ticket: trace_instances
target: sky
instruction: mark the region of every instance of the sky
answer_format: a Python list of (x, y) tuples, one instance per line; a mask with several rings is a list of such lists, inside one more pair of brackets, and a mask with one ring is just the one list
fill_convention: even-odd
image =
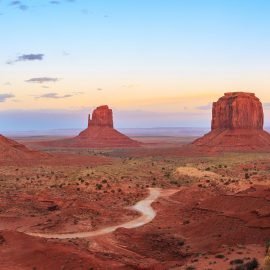
[(107, 104), (113, 109), (115, 126), (123, 128), (154, 127), (210, 127), (211, 113), (211, 103), (221, 97), (225, 92), (240, 91), (254, 92), (262, 101), (265, 111), (265, 124), (270, 126), (270, 1), (266, 0), (71, 0), (24, 0), (18, 1), (0, 0), (0, 31), (1, 35), (0, 52), (0, 131), (35, 130), (66, 128), (84, 128), (87, 123), (87, 114), (98, 105)]

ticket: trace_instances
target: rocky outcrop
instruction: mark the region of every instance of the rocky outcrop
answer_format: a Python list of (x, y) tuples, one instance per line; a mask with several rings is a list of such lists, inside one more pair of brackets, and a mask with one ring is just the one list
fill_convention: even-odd
[(232, 92), (226, 93), (218, 101), (213, 103), (212, 116), (212, 123), (211, 132), (193, 142), (193, 144), (202, 147), (211, 149), (224, 151), (229, 150), (265, 150), (270, 147), (270, 134), (263, 130), (264, 116), (262, 104), (258, 98), (253, 93), (237, 92)]
[(41, 142), (42, 145), (57, 147), (70, 147), (101, 148), (134, 147), (140, 146), (140, 143), (136, 141), (131, 139), (127, 136), (114, 129), (113, 124), (113, 113), (111, 109), (107, 105), (103, 105), (98, 107), (94, 110), (92, 116), (92, 120), (90, 114), (88, 117), (88, 127), (84, 130), (77, 136), (73, 138), (61, 140), (53, 141)]
[(0, 135), (0, 164), (5, 163), (9, 163), (11, 162), (15, 164), (16, 163), (26, 163), (36, 159), (43, 158), (47, 157), (47, 154), (39, 152), (40, 151), (34, 151), (27, 148), (26, 146), (8, 138), (2, 135)]

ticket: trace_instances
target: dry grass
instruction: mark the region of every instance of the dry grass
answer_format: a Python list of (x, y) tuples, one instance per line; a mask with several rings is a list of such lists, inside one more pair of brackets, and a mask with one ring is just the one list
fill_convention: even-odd
[(196, 168), (192, 167), (178, 167), (176, 170), (176, 174), (179, 176), (187, 176), (196, 178), (200, 178), (209, 177), (217, 179), (221, 176), (216, 173), (208, 171), (202, 171)]

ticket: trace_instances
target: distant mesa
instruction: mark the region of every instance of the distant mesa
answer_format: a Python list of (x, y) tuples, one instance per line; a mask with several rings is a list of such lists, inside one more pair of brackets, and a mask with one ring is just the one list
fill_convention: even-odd
[(49, 141), (40, 143), (43, 145), (57, 147), (75, 147), (98, 148), (106, 148), (129, 147), (137, 147), (141, 145), (141, 143), (131, 139), (127, 136), (121, 133), (114, 129), (113, 122), (113, 112), (107, 105), (103, 105), (98, 107), (94, 110), (92, 114), (92, 119), (90, 113), (88, 116), (88, 127), (84, 130), (77, 136), (73, 138), (54, 141)]
[(193, 142), (193, 144), (199, 147), (225, 151), (227, 150), (231, 151), (236, 150), (261, 150), (270, 149), (270, 134), (263, 130), (264, 120), (264, 114), (262, 104), (258, 98), (256, 97), (254, 93), (238, 92), (225, 93), (218, 101), (213, 103), (212, 114), (212, 123), (211, 132)]

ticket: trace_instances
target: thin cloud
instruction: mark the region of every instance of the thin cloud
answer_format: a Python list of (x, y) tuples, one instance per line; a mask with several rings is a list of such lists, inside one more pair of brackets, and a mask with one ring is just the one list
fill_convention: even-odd
[(81, 95), (85, 93), (82, 91), (77, 91), (72, 93), (75, 95)]
[(30, 61), (42, 61), (44, 57), (44, 54), (40, 54), (41, 53), (37, 54), (24, 54), (20, 55), (14, 60), (10, 60), (5, 63), (9, 64), (13, 64), (17, 62)]
[(20, 1), (12, 1), (11, 0), (10, 5), (20, 9), (20, 10), (24, 11), (28, 9), (28, 6), (23, 3)]
[(52, 82), (54, 83), (60, 80), (59, 78), (45, 77), (40, 77), (36, 78), (32, 78), (25, 81), (25, 82), (30, 83), (39, 83), (39, 84)]
[(11, 83), (10, 82), (6, 82), (2, 85), (9, 86), (11, 86)]
[(0, 102), (4, 102), (11, 98), (12, 98), (16, 97), (12, 94), (0, 94)]
[(44, 54), (24, 54), (20, 56), (19, 56), (16, 61), (32, 61), (39, 60), (39, 61), (43, 60)]
[(59, 95), (58, 93), (52, 92), (51, 93), (47, 93), (39, 96), (36, 96), (36, 99), (41, 99), (45, 98), (46, 99), (61, 99), (68, 98), (74, 96), (74, 94)]
[[(53, 0), (49, 1), (49, 3), (54, 5), (63, 4), (64, 2), (65, 1), (56, 0)], [(75, 2), (75, 0), (66, 0), (66, 2)]]
[(71, 54), (68, 52), (64, 51), (62, 52), (63, 56), (69, 56)]
[(212, 105), (210, 102), (209, 104), (196, 107), (196, 109), (201, 110), (211, 110), (212, 109)]
[(20, 5), (19, 8), (20, 10), (24, 11), (28, 9), (28, 6), (26, 5)]
[(270, 109), (270, 102), (268, 103), (263, 103), (263, 107), (266, 109)]
[(21, 4), (21, 1), (12, 1), (11, 0), (10, 5), (16, 6)]
[(88, 9), (81, 9), (81, 11), (80, 12), (84, 15), (88, 15), (89, 13)]
[(127, 85), (122, 85), (123, 88), (132, 88), (137, 87), (140, 85), (138, 84), (125, 84)]

